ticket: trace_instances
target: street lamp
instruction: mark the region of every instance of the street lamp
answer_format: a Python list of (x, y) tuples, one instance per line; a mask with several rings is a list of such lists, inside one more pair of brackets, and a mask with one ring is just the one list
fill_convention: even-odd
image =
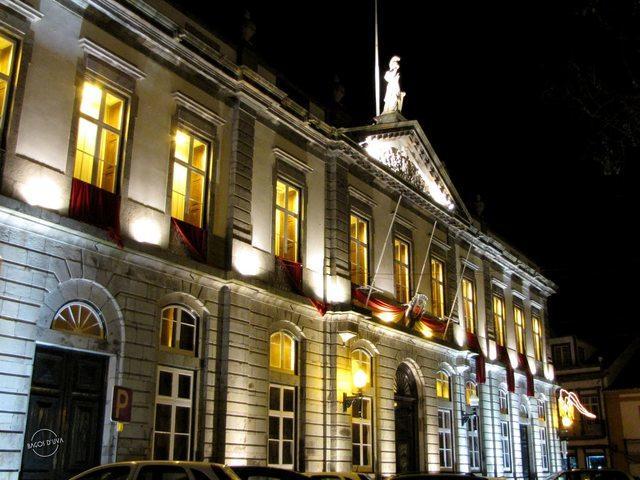
[(465, 412), (464, 410), (461, 410), (461, 415), (462, 423), (463, 427), (472, 417), (477, 416), (477, 409), (479, 405), (479, 399), (478, 395), (474, 392), (468, 397), (469, 412)]
[(363, 369), (357, 368), (353, 373), (352, 377), (353, 387), (357, 390), (357, 394), (349, 396), (343, 391), (343, 412), (346, 412), (348, 408), (352, 406), (357, 406), (361, 402), (363, 397), (363, 393), (362, 389), (367, 385), (368, 381), (368, 375)]

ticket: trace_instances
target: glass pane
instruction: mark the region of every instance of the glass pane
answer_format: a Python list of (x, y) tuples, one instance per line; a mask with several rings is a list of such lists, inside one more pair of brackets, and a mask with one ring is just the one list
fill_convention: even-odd
[(97, 139), (97, 134), (98, 126), (85, 119), (79, 118), (78, 131), (76, 150), (76, 156), (74, 168), (74, 177), (88, 183), (92, 183), (93, 168), (93, 164)]
[(269, 439), (279, 439), (280, 434), (279, 429), (279, 417), (270, 416), (269, 419)]
[(175, 333), (176, 335), (175, 326), (175, 308), (170, 308), (163, 311), (163, 315), (161, 327), (161, 337), (160, 341), (162, 346), (171, 347), (175, 346)]
[(299, 192), (295, 187), (288, 186), (287, 193), (287, 209), (291, 212), (295, 213), (299, 213)]
[(177, 130), (175, 138), (175, 150), (174, 157), (186, 163), (189, 163), (189, 152), (191, 140), (191, 136), (181, 130)]
[(178, 393), (179, 398), (187, 399), (191, 398), (191, 376), (179, 374)]
[(199, 170), (206, 171), (207, 148), (206, 144), (194, 138), (193, 156), (192, 161), (192, 165)]
[(116, 180), (117, 176), (117, 168), (120, 136), (105, 129), (102, 133), (97, 181), (97, 186), (111, 192), (115, 191)]
[(180, 220), (184, 220), (184, 215), (186, 192), (187, 168), (174, 161), (172, 188), (172, 217)]
[(268, 456), (268, 463), (271, 464), (279, 464), (279, 443), (280, 442), (271, 440), (269, 441)]
[(175, 418), (175, 427), (174, 431), (177, 433), (190, 433), (190, 408), (186, 407), (176, 407)]
[(367, 235), (367, 223), (364, 221), (360, 221), (359, 219), (358, 224), (358, 240), (362, 243), (367, 244), (368, 240)]
[(154, 449), (153, 458), (160, 460), (169, 460), (169, 454), (170, 434), (160, 433), (155, 433), (154, 440)]
[(123, 100), (109, 93), (106, 93), (105, 103), (104, 122), (108, 125), (118, 130), (122, 129), (121, 128), (122, 116), (124, 104)]
[(282, 182), (278, 180), (276, 184), (276, 205), (283, 208), (286, 208), (286, 185)]
[(285, 222), (285, 213), (280, 210), (276, 210), (275, 217), (275, 256), (284, 256), (286, 250), (285, 243), (285, 232), (284, 228)]
[(157, 404), (156, 407), (155, 430), (165, 432), (171, 432), (171, 405)]
[(98, 119), (100, 118), (100, 111), (102, 99), (102, 88), (99, 86), (88, 82), (84, 82), (81, 101), (80, 110), (83, 113), (93, 118)]
[(366, 444), (370, 443), (370, 426), (366, 424), (362, 424), (362, 443), (366, 443)]
[(284, 441), (283, 444), (283, 450), (282, 454), (283, 456), (282, 463), (285, 465), (294, 463), (293, 462), (293, 442), (289, 441)]
[(294, 422), (292, 418), (284, 418), (282, 419), (283, 423), (283, 439), (290, 440), (294, 439), (293, 438), (294, 426)]
[(187, 311), (182, 309), (180, 313), (181, 317), (181, 323), (184, 324), (191, 325), (195, 325), (196, 323), (196, 317)]
[(189, 185), (190, 183), (188, 210), (185, 215), (185, 220), (195, 226), (200, 227), (202, 222), (202, 214), (204, 195), (204, 186), (205, 188), (204, 176), (191, 170), (189, 177), (190, 177)]
[(352, 442), (355, 443), (360, 443), (360, 429), (359, 424), (355, 423), (353, 424), (352, 425)]
[(281, 333), (275, 333), (271, 335), (270, 346), (270, 366), (276, 368), (280, 368), (282, 364), (281, 355)]
[(0, 73), (7, 76), (10, 74), (11, 70), (13, 55), (13, 43), (4, 38), (0, 35)]
[(287, 234), (286, 257), (287, 259), (293, 261), (297, 261), (298, 228), (298, 218), (288, 214), (286, 218), (287, 222)]
[(283, 347), (282, 368), (289, 371), (294, 371), (294, 364), (293, 360), (294, 352), (294, 347), (292, 338), (287, 335), (283, 334), (282, 336), (283, 342)]
[(362, 460), (362, 465), (369, 465), (370, 452), (370, 448), (368, 446), (364, 446), (362, 449), (362, 455), (363, 453)]
[(357, 234), (357, 219), (358, 218), (351, 214), (350, 219), (350, 237), (352, 238), (356, 238)]
[(270, 388), (269, 399), (269, 409), (272, 410), (280, 411), (280, 388), (271, 386)]
[(4, 108), (7, 95), (8, 84), (5, 80), (0, 78), (0, 121), (2, 120), (4, 113)]
[(174, 445), (173, 460), (188, 460), (188, 449), (189, 435), (174, 435)]
[(283, 392), (283, 411), (288, 412), (293, 412), (294, 410), (294, 391), (289, 389), (284, 389)]
[(158, 386), (158, 395), (167, 396), (171, 396), (172, 390), (172, 383), (173, 377), (171, 373), (164, 371), (160, 371), (159, 375)]
[(195, 347), (195, 326), (188, 325), (182, 324), (180, 334), (180, 344), (179, 348), (183, 350), (194, 351)]
[(353, 465), (361, 465), (360, 458), (360, 446), (358, 445), (353, 445), (352, 450), (352, 461)]

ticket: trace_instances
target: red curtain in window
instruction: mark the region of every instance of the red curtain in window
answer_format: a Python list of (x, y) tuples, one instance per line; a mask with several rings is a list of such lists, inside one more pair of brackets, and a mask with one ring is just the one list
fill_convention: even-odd
[(172, 217), (172, 224), (174, 228), (187, 248), (196, 259), (202, 261), (206, 261), (206, 230), (202, 228), (198, 227)]
[(480, 347), (477, 336), (473, 333), (469, 332), (467, 332), (467, 345), (469, 349), (475, 352), (480, 352)]
[(486, 359), (483, 353), (481, 351), (476, 358), (476, 379), (477, 383), (482, 383), (483, 385), (486, 381)]
[(506, 376), (508, 391), (512, 393), (515, 393), (515, 377), (514, 370), (510, 363), (510, 362), (507, 361), (506, 366)]
[(69, 208), (69, 216), (73, 218), (106, 230), (111, 239), (120, 247), (123, 247), (120, 232), (119, 214), (120, 216), (120, 196), (75, 178), (73, 178), (72, 183)]
[(519, 369), (520, 368), (524, 369), (526, 377), (527, 387), (527, 396), (531, 397), (535, 396), (535, 392), (534, 377), (531, 371), (527, 357), (523, 354), (518, 354)]
[[(280, 257), (276, 257), (279, 264), (285, 273), (291, 288), (296, 294), (305, 296), (303, 289), (302, 277), (303, 275), (303, 264), (284, 259)], [(321, 316), (324, 316), (327, 310), (328, 306), (324, 301), (315, 299), (310, 297), (307, 297), (310, 302), (316, 309)]]

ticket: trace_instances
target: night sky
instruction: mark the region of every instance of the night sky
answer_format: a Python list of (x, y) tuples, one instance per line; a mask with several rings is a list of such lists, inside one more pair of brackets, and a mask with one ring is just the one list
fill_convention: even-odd
[[(406, 94), (403, 116), (420, 122), (470, 211), (475, 213), (476, 195), (481, 195), (485, 205), (484, 218), (489, 229), (529, 257), (560, 287), (550, 304), (550, 324), (556, 334), (572, 333), (601, 345), (639, 330), (635, 303), (640, 255), (632, 231), (638, 218), (637, 158), (640, 139), (640, 81), (640, 5), (632, 0), (518, 1), (436, 1), (423, 2), (379, 0), (381, 65), (384, 71), (391, 55), (401, 55), (401, 85)], [(237, 43), (245, 8), (256, 24), (255, 48), (270, 64), (311, 97), (324, 101), (330, 98), (334, 75), (338, 74), (346, 89), (344, 103), (355, 124), (370, 123), (374, 112), (373, 75), (373, 0), (325, 0), (321, 2), (263, 2), (240, 0), (206, 6), (194, 1), (173, 2), (231, 43)]]

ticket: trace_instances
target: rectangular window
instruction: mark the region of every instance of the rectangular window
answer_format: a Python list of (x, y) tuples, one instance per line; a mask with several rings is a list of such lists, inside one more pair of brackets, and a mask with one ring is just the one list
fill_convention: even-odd
[(533, 332), (534, 348), (535, 360), (540, 361), (542, 360), (542, 328), (540, 318), (536, 316), (532, 316), (532, 326)]
[(517, 306), (514, 306), (514, 319), (516, 340), (517, 352), (523, 355), (525, 351), (525, 347), (524, 326), (524, 314), (523, 309)]
[(506, 421), (500, 421), (500, 436), (502, 451), (502, 460), (503, 470), (507, 472), (511, 471), (512, 467), (512, 462), (511, 447), (510, 436), (509, 423)]
[(269, 419), (268, 462), (269, 466), (275, 466), (293, 469), (295, 454), (295, 391), (294, 387), (278, 385), (270, 385), (269, 394)]
[(540, 428), (540, 438), (541, 460), (542, 471), (549, 471), (549, 456), (547, 438), (547, 433), (546, 428)]
[(153, 443), (153, 458), (161, 460), (189, 460), (192, 436), (193, 410), (194, 372), (166, 367), (158, 368)]
[(178, 129), (175, 136), (175, 146), (173, 160), (173, 171), (171, 201), (171, 213), (172, 217), (200, 228), (203, 226), (207, 172), (209, 161), (209, 144), (186, 130)]
[(437, 259), (431, 257), (431, 288), (432, 314), (440, 318), (444, 318), (445, 314), (444, 293), (444, 263)]
[(543, 399), (539, 399), (537, 403), (538, 414), (538, 418), (541, 422), (546, 420), (546, 403)]
[(8, 109), (9, 94), (11, 89), (13, 73), (14, 71), (14, 61), (16, 49), (16, 45), (14, 41), (4, 35), (0, 34), (0, 132), (2, 132), (4, 128), (6, 113)]
[(440, 467), (444, 469), (453, 469), (452, 418), (450, 410), (438, 410), (438, 426), (439, 448)]
[(554, 364), (558, 368), (569, 366), (573, 363), (572, 358), (570, 344), (566, 343), (562, 344), (553, 345), (552, 350), (552, 356)]
[(354, 468), (359, 467), (368, 467), (369, 470), (372, 466), (372, 421), (371, 417), (372, 411), (371, 407), (372, 403), (370, 398), (365, 397), (360, 401), (354, 402), (352, 409), (352, 464)]
[(475, 285), (473, 281), (464, 277), (461, 284), (465, 323), (467, 332), (474, 334), (476, 330), (475, 326), (476, 308), (476, 300)]
[(83, 84), (79, 109), (79, 114), (74, 169), (74, 177), (82, 181), (93, 185), (115, 194), (118, 183), (118, 175), (122, 146), (122, 141), (126, 107), (124, 98), (102, 84), (87, 80)]
[(394, 240), (394, 269), (395, 287), (396, 299), (403, 303), (409, 303), (411, 293), (410, 282), (410, 244), (396, 237)]
[(358, 285), (368, 285), (368, 221), (352, 213), (350, 217), (350, 262), (351, 282)]
[(473, 470), (480, 470), (481, 466), (480, 461), (480, 452), (479, 429), (479, 419), (478, 415), (472, 415), (467, 422), (467, 432), (469, 455), (470, 468)]
[(301, 194), (299, 189), (281, 180), (277, 180), (276, 185), (275, 227), (275, 255), (289, 261), (298, 262), (300, 213), (300, 206)]
[(504, 299), (500, 296), (493, 294), (493, 316), (494, 320), (495, 336), (497, 345), (501, 346), (505, 346), (505, 312)]

